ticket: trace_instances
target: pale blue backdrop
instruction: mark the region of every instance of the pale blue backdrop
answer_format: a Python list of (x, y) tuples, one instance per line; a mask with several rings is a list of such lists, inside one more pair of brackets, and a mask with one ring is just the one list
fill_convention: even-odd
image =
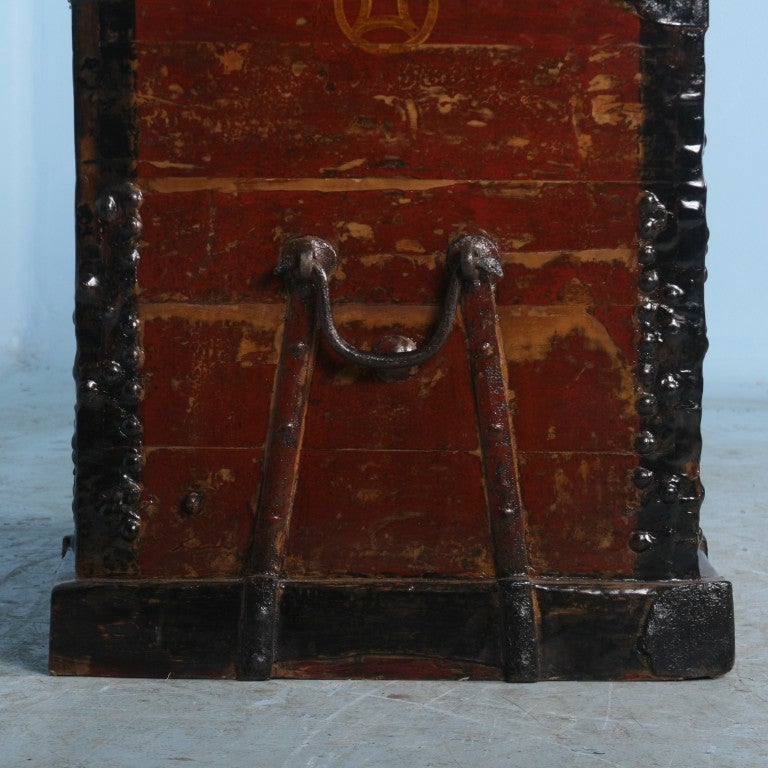
[[(71, 320), (73, 285), (73, 154), (69, 8), (66, 0), (0, 0), (0, 105), (0, 143), (3, 199), (0, 214), (0, 368), (18, 359), (51, 368), (53, 374), (70, 369), (74, 350)], [(768, 398), (768, 347), (765, 330), (768, 313), (768, 261), (764, 255), (766, 190), (762, 183), (768, 174), (766, 84), (768, 80), (768, 5), (762, 0), (711, 0), (711, 27), (707, 39), (708, 72), (706, 117), (709, 142), (705, 159), (709, 193), (708, 213), (711, 232), (707, 310), (711, 345), (705, 368), (707, 395), (735, 394)]]

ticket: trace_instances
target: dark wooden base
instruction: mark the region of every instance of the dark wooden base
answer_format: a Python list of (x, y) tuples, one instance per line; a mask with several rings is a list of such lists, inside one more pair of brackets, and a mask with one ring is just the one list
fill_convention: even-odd
[[(242, 634), (258, 633), (258, 624), (240, 626), (246, 594), (252, 587), (240, 581), (75, 580), (69, 553), (52, 593), (50, 673), (133, 677), (240, 678), (276, 677), (291, 678), (461, 678), (521, 681), (564, 679), (680, 679), (718, 676), (731, 668), (735, 651), (731, 584), (715, 577), (692, 581), (655, 582), (542, 579), (535, 582), (415, 580), (374, 580), (299, 582), (281, 581), (255, 592), (276, 594), (277, 629), (273, 643), (243, 642)], [(274, 649), (274, 658), (253, 667), (243, 656), (243, 648), (267, 646)]]

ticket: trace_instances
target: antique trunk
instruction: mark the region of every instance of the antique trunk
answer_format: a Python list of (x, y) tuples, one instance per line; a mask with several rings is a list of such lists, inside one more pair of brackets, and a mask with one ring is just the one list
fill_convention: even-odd
[(732, 588), (709, 568), (698, 517), (703, 491), (699, 476), (706, 228), (702, 170), (705, 0), (73, 0), (77, 162), (75, 537), (68, 537), (52, 603), (50, 669), (55, 674), (228, 677), (463, 677), (525, 681), (560, 678), (668, 679), (712, 676), (728, 670), (733, 660)]

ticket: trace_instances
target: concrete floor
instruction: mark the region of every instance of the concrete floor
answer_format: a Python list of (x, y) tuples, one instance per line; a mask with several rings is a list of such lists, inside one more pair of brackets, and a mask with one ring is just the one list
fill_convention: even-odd
[(706, 407), (704, 477), (708, 492), (702, 517), (714, 566), (734, 584), (737, 614), (737, 661), (734, 671), (719, 680), (678, 683), (541, 683), (529, 686), (463, 682), (232, 682), (51, 678), (46, 672), (49, 591), (63, 535), (71, 532), (69, 443), (71, 432), (73, 387), (66, 372), (13, 369), (0, 380), (0, 732), (0, 766), (143, 768), (174, 766), (229, 768), (475, 768), (621, 766), (628, 768), (768, 766), (768, 637), (764, 595), (768, 592), (768, 564), (763, 557), (768, 534), (763, 474), (768, 466), (768, 399), (709, 400)]

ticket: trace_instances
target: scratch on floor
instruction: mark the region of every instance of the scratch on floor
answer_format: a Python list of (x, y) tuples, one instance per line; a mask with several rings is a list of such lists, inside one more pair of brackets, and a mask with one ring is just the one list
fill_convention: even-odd
[(599, 753), (593, 750), (570, 750), (576, 754), (588, 756), (593, 761), (604, 763), (614, 768), (629, 768), (625, 763), (619, 763), (615, 762), (608, 757), (604, 757)]
[(533, 714), (535, 709), (535, 705), (529, 709), (527, 709), (517, 702), (510, 698), (505, 696), (501, 696), (500, 698), (520, 711), (526, 716), (538, 724), (543, 725), (542, 721), (541, 721), (537, 715)]
[(393, 685), (396, 681), (390, 681), (382, 685), (377, 685), (369, 690), (340, 707), (322, 720), (321, 724), (310, 732), (297, 747), (295, 747), (281, 765), (281, 768), (286, 768), (293, 759), (303, 752), (326, 727), (331, 722), (340, 716), (344, 712), (353, 708), (358, 704), (368, 698), (379, 695), (387, 687)]
[(430, 705), (442, 698), (449, 695), (453, 692), (456, 691), (459, 686), (453, 686), (446, 691), (430, 699), (424, 703), (424, 707)]
[(610, 723), (611, 713), (612, 697), (613, 687), (613, 683), (609, 683), (608, 689), (608, 693), (606, 711), (605, 717), (602, 725), (600, 730), (605, 731)]

